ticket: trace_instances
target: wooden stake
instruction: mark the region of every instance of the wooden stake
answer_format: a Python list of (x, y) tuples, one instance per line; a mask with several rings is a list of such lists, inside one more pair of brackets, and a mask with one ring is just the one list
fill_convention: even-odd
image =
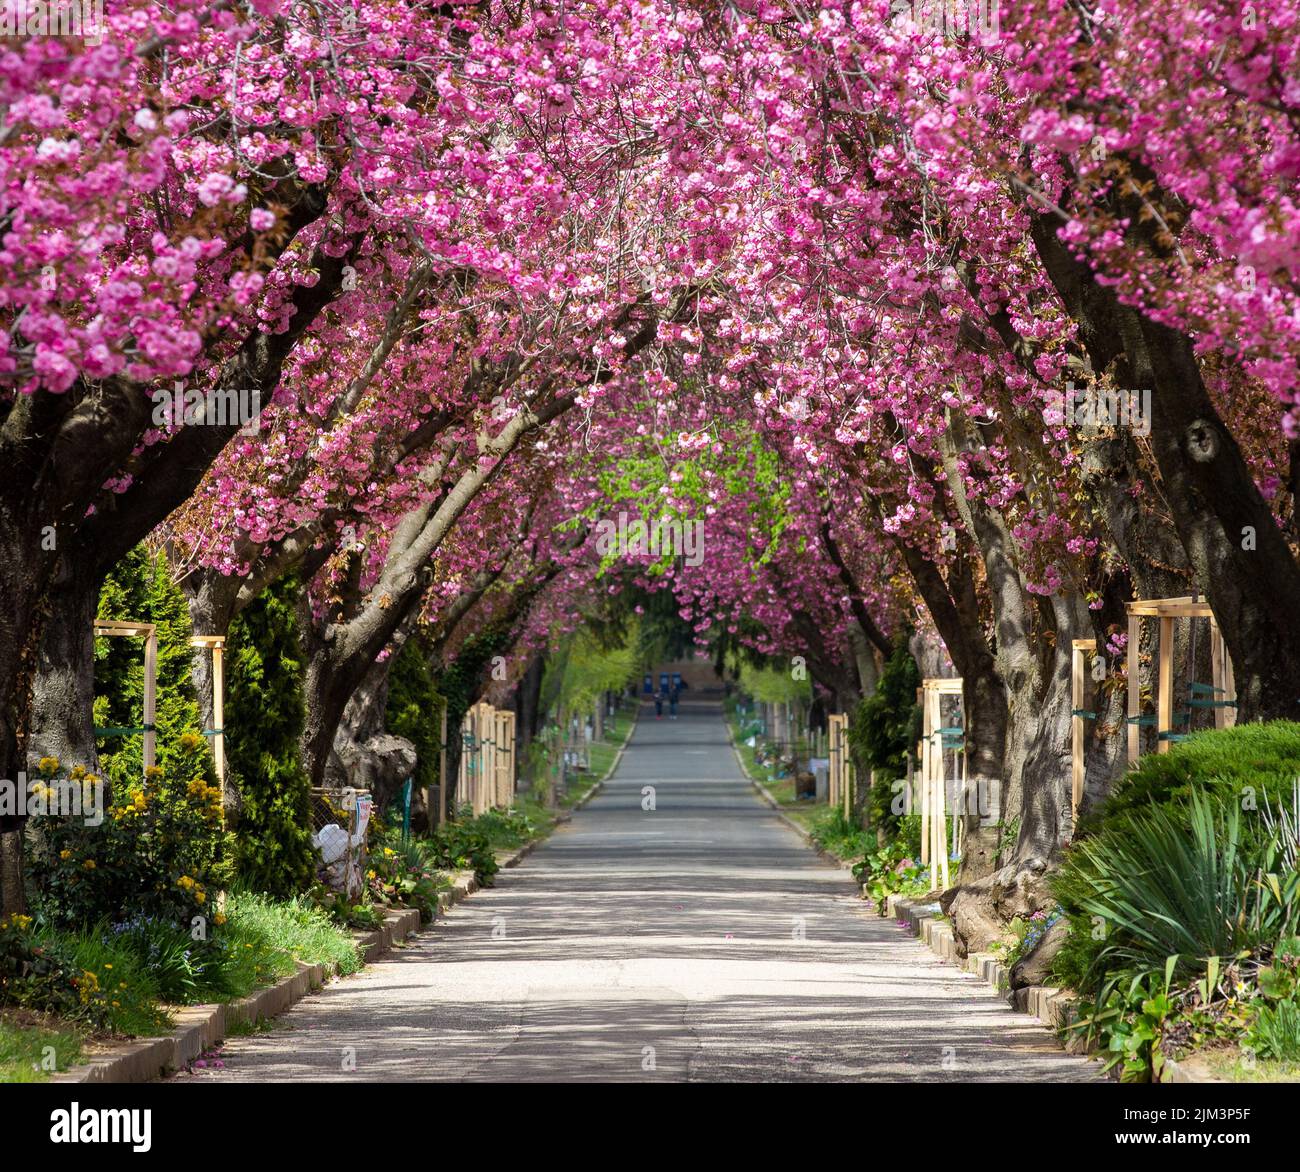
[(156, 629), (150, 626), (145, 645), (145, 673), (143, 711), (143, 723), (147, 729), (143, 735), (143, 753), (144, 767), (146, 771), (156, 764), (156, 731), (153, 727), (155, 722), (156, 714), (157, 680), (156, 682), (158, 645)]
[[(1173, 662), (1174, 618), (1162, 615), (1159, 622), (1158, 708), (1157, 721), (1157, 734), (1172, 732), (1173, 720)], [(1159, 738), (1157, 748), (1158, 753), (1167, 753), (1171, 744), (1166, 738)]]
[(1139, 646), (1141, 629), (1139, 616), (1130, 609), (1128, 621), (1128, 635), (1126, 651), (1127, 691), (1127, 714), (1130, 720), (1127, 727), (1128, 743), (1128, 762), (1130, 766), (1137, 762), (1140, 752), (1140, 727), (1137, 720), (1141, 713), (1140, 662)]
[(447, 779), (447, 704), (444, 698), (442, 706), (440, 719), (439, 782), (438, 821), (440, 826), (446, 821)]
[(224, 737), (224, 648), (220, 644), (212, 647), (213, 720), (214, 724), (213, 749), (217, 774), (219, 779), (223, 779), (225, 770)]

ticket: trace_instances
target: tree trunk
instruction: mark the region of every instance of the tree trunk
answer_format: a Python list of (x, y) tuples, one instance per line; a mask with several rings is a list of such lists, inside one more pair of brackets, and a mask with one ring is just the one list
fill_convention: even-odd
[[(58, 552), (42, 549), (42, 517), (30, 495), (22, 490), (20, 474), (9, 480), (9, 468), (0, 501), (0, 588), (5, 610), (4, 621), (0, 621), (0, 778), (16, 783), (27, 768), (32, 697), (40, 642), (49, 616), (49, 588), (60, 562)], [(0, 815), (0, 912), (7, 915), (26, 911), (22, 853), (25, 816)]]
[(1201, 591), (1210, 601), (1233, 663), (1240, 720), (1300, 717), (1300, 597), (1300, 571), (1232, 435), (1222, 423), (1202, 380), (1189, 337), (1121, 304), (1111, 288), (1097, 284), (1090, 270), (1060, 244), (1053, 222), (1040, 215), (1030, 225), (1038, 254), (1071, 315), (1080, 323), (1082, 337), (1096, 372), (1110, 372), (1121, 389), (1151, 394), (1151, 443), (1176, 529)]
[(27, 910), (23, 861), (23, 843), (24, 829), (0, 831), (0, 914), (6, 917), (25, 914)]
[(94, 772), (98, 766), (93, 714), (95, 671), (93, 629), (103, 577), (92, 570), (72, 570), (65, 562), (49, 596), (49, 621), (45, 627), (34, 686), (28, 760), (29, 771), (40, 757), (56, 757), (64, 767), (81, 765)]

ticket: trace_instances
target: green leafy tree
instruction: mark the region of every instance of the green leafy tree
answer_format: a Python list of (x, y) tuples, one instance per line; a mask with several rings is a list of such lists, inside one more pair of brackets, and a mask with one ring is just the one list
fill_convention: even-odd
[[(101, 591), (98, 615), (101, 619), (152, 622), (156, 628), (158, 650), (156, 673), (156, 762), (166, 776), (181, 768), (188, 773), (198, 768), (206, 783), (215, 784), (215, 768), (209, 751), (195, 754), (179, 747), (183, 734), (200, 734), (203, 728), (197, 696), (192, 679), (191, 625), (184, 595), (172, 580), (166, 559), (139, 546), (114, 568)], [(96, 640), (95, 724), (99, 727), (143, 727), (144, 657), (141, 639), (112, 637)], [(101, 738), (98, 747), (102, 769), (116, 783), (138, 780), (143, 770), (143, 735), (135, 733)]]
[(389, 686), (385, 714), (385, 726), (392, 734), (406, 738), (415, 746), (417, 756), (414, 784), (417, 788), (437, 785), (439, 781), (440, 729), (440, 715), (444, 702), (435, 686), (426, 651), (418, 636), (407, 639), (395, 658), (389, 673)]
[(232, 623), (227, 646), (227, 697), (224, 720), (227, 767), (241, 797), (237, 869), (240, 879), (251, 888), (287, 898), (311, 885), (315, 868), (309, 821), (310, 780), (300, 758), (300, 739), (306, 717), (302, 679), (304, 666), (297, 612), (300, 589), (295, 578), (287, 578), (264, 590)]
[(920, 672), (907, 647), (905, 633), (900, 633), (872, 694), (863, 698), (855, 710), (848, 730), (851, 749), (860, 769), (875, 770), (876, 784), (871, 795), (871, 819), (876, 826), (895, 829), (900, 817), (892, 810), (893, 782), (905, 775), (908, 755), (920, 734), (920, 709), (916, 702), (916, 690), (920, 685)]

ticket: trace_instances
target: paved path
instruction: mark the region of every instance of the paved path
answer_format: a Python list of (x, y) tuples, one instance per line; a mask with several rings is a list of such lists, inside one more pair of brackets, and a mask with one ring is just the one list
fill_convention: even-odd
[[(223, 1070), (176, 1076), (178, 1081), (326, 1079), (341, 1080), (1007, 1080), (1076, 1081), (1095, 1078), (1096, 1065), (1062, 1053), (1045, 1030), (1005, 1006), (975, 978), (951, 968), (856, 897), (849, 874), (824, 862), (758, 798), (739, 768), (717, 705), (689, 704), (675, 723), (645, 712), (614, 778), (591, 803), (492, 888), (471, 896), (399, 953), (306, 999), (265, 1033), (226, 1042)], [(642, 809), (646, 785), (654, 786), (654, 811)]]

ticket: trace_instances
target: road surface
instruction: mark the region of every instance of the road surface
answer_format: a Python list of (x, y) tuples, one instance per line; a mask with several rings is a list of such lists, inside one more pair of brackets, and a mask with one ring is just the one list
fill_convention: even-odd
[(450, 911), (403, 950), (303, 1000), (262, 1034), (229, 1039), (221, 1051), (224, 1067), (175, 1076), (175, 1081), (390, 1080), (551, 1081), (728, 1080), (1085, 1081), (1097, 1078), (1097, 1064), (1065, 1054), (1032, 1018), (1011, 1012), (982, 982), (951, 967), (856, 896), (850, 874), (822, 860), (760, 800), (740, 769), (717, 705), (694, 701), (672, 722), (645, 711), (614, 776), (594, 800), (518, 866)]

